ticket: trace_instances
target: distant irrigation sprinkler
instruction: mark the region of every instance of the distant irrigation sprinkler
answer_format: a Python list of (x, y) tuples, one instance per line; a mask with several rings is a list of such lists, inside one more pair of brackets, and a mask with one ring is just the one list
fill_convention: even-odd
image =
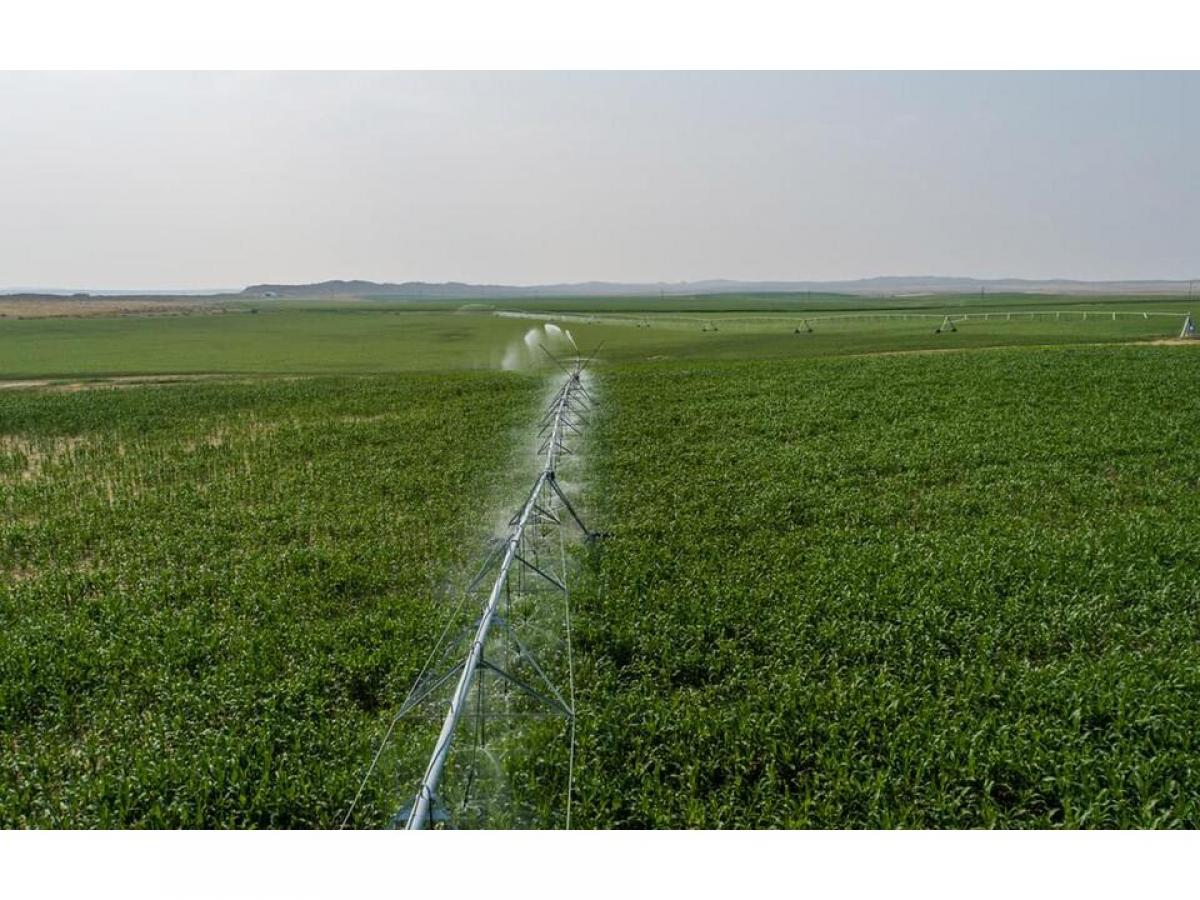
[(936, 334), (956, 332), (957, 329), (953, 321), (949, 315), (946, 315), (942, 323), (934, 332)]
[[(438, 664), (424, 669), (397, 718), (457, 678), (445, 718), (413, 800), (393, 817), (394, 826), (412, 830), (435, 826), (451, 826), (458, 817), (479, 820), (481, 786), (499, 771), (499, 761), (488, 746), (488, 724), (498, 718), (516, 719), (547, 714), (564, 717), (569, 732), (570, 748), (566, 803), (568, 827), (574, 752), (574, 694), (567, 573), (566, 532), (573, 528), (593, 538), (557, 478), (558, 465), (582, 431), (592, 400), (581, 378), (590, 361), (577, 357), (566, 362), (553, 358), (566, 374), (539, 424), (538, 474), (522, 506), (509, 521), (506, 532), (466, 591), (473, 595), (493, 576), (479, 615), (457, 640), (448, 644)], [(565, 634), (560, 639), (545, 634), (553, 630), (538, 612), (548, 594), (563, 598)], [(566, 686), (561, 690), (547, 670), (541, 650), (565, 647)], [(446, 803), (444, 779), (451, 771), (460, 780), (461, 798)], [(455, 754), (464, 758), (458, 765), (450, 765), (456, 735), (470, 725), (470, 741)]]
[(806, 319), (802, 321), (801, 325), (794, 330), (793, 334), (812, 333), (813, 330), (808, 320)]
[(1191, 313), (1187, 313), (1180, 335), (1180, 339), (1193, 339), (1197, 338), (1197, 329), (1194, 317)]

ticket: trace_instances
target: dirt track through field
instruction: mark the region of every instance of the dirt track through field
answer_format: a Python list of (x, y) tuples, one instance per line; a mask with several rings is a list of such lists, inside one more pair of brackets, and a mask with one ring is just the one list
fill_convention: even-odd
[(278, 376), (274, 375), (248, 376), (241, 374), (223, 373), (169, 374), (159, 374), (101, 377), (85, 380), (27, 379), (0, 381), (0, 390), (11, 390), (43, 388), (53, 391), (70, 392), (106, 388), (110, 389), (205, 381), (222, 381), (232, 383), (247, 383), (268, 378), (272, 380), (295, 380), (304, 376)]

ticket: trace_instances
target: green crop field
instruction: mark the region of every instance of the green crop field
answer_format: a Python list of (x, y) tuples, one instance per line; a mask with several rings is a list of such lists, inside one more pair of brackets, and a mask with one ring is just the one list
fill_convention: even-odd
[(576, 785), (577, 821), (596, 827), (1195, 826), (1200, 823), (1200, 647), (1200, 405), (1191, 389), (1200, 375), (1200, 354), (1189, 348), (1023, 350), (793, 363), (682, 364), (608, 372), (592, 452), (598, 516), (610, 533), (576, 596), (580, 742)]
[[(241, 304), (224, 313), (0, 320), (0, 825), (12, 827), (336, 827), (348, 809), (377, 746), (496, 524), (525, 488), (522, 466), (554, 367), (523, 338), (550, 320), (600, 355), (579, 488), (590, 525), (608, 536), (578, 554), (572, 597), (578, 717), (572, 823), (587, 827), (1197, 826), (1200, 822), (1200, 557), (1199, 342), (1174, 342), (1188, 304), (1179, 298), (754, 297), (532, 300), (487, 306), (369, 301)], [(350, 818), (355, 827), (385, 826), (405, 802), (428, 754), (436, 722), (406, 721)], [(548, 826), (561, 824), (562, 729), (533, 723), (511, 746), (511, 779)], [(934, 333), (948, 314), (957, 330)]]
[[(0, 391), (0, 826), (331, 827), (341, 823), (385, 721), (419, 669), (422, 649), (442, 615), (440, 603), (482, 539), (477, 505), (493, 491), (512, 454), (512, 430), (537, 410), (536, 381), (518, 375), (443, 375), (152, 386), (67, 392)], [(380, 824), (394, 812), (394, 785), (376, 779), (356, 809), (356, 824)]]
[[(578, 301), (551, 312), (531, 311), (514, 302), (496, 310), (475, 304), (419, 311), (410, 305), (354, 302), (246, 307), (220, 315), (99, 316), (80, 318), (0, 319), (0, 381), (35, 378), (80, 379), (113, 376), (176, 374), (344, 374), (468, 369), (497, 370), (530, 327), (552, 320), (571, 330), (584, 351), (601, 345), (606, 363), (691, 359), (786, 358), (929, 349), (977, 348), (990, 346), (1143, 341), (1177, 336), (1189, 304), (1185, 300), (1156, 298), (1058, 299), (1013, 296), (987, 298), (916, 298), (892, 301), (841, 297), (836, 307), (817, 302), (766, 305), (752, 298), (744, 309), (728, 298), (713, 299), (701, 310), (682, 308), (670, 298), (641, 301), (594, 300), (590, 311)], [(953, 334), (934, 334), (946, 315), (969, 316)]]

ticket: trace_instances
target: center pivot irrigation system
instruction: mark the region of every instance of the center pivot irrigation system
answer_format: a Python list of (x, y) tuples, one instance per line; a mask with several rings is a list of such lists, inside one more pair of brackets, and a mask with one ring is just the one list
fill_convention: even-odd
[(655, 312), (651, 317), (606, 313), (535, 313), (507, 310), (494, 311), (495, 316), (509, 318), (548, 319), (566, 324), (579, 323), (630, 326), (640, 328), (659, 327), (669, 330), (693, 330), (698, 324), (702, 333), (749, 326), (752, 330), (769, 323), (779, 323), (786, 327), (793, 327), (793, 334), (814, 333), (814, 323), (819, 327), (829, 324), (868, 322), (940, 322), (934, 334), (957, 332), (956, 323), (1043, 321), (1052, 318), (1057, 321), (1074, 322), (1124, 321), (1130, 319), (1184, 318), (1182, 337), (1197, 337), (1196, 321), (1191, 313), (1157, 310), (1085, 310), (1023, 309), (945, 313), (931, 313), (903, 309), (892, 311), (878, 310), (866, 312), (817, 314), (798, 312), (791, 315), (773, 315), (769, 314), (708, 316), (675, 314)]
[[(480, 600), (479, 614), (442, 650), (447, 627), (389, 729), (366, 777), (371, 775), (400, 718), (421, 704), (435, 703), (444, 686), (455, 685), (445, 710), (441, 728), (412, 801), (393, 816), (392, 827), (414, 829), (438, 825), (512, 825), (520, 820), (520, 789), (514, 791), (499, 759), (509, 751), (521, 753), (519, 722), (551, 718), (565, 723), (569, 748), (566, 760), (565, 824), (569, 827), (575, 739), (574, 676), (571, 651), (567, 532), (577, 528), (589, 542), (596, 537), (584, 524), (558, 476), (560, 465), (572, 455), (592, 404), (584, 373), (594, 357), (555, 360), (565, 374), (538, 424), (536, 443), (537, 473), (531, 489), (460, 600), (460, 609), (471, 597)], [(440, 662), (430, 665), (441, 649)]]

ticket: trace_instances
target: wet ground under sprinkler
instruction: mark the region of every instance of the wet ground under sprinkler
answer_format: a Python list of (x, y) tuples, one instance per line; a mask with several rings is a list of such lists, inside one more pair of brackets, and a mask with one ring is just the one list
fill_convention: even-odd
[[(413, 687), (396, 714), (364, 781), (369, 779), (400, 735), (395, 726), (403, 719), (425, 719), (427, 728), (404, 732), (404, 741), (427, 741), (431, 751), (418, 782), (399, 762), (402, 753), (384, 767), (410, 801), (400, 806), (389, 825), (396, 828), (458, 827), (462, 828), (570, 825), (575, 706), (568, 580), (574, 546), (594, 539), (568, 489), (581, 477), (577, 455), (593, 402), (587, 360), (578, 357), (557, 362), (562, 369), (535, 429), (536, 472), (523, 502), (488, 548), (480, 568), (456, 602), (456, 614), (474, 610), (464, 627), (462, 616), (452, 613)], [(538, 760), (527, 759), (534, 733), (538, 744), (547, 739), (567, 742), (566, 771), (547, 773)], [(546, 778), (561, 779), (561, 805), (552, 811), (544, 808)], [(531, 776), (537, 784), (537, 805), (526, 799), (519, 780)], [(436, 737), (430, 741), (429, 728), (441, 721)]]

